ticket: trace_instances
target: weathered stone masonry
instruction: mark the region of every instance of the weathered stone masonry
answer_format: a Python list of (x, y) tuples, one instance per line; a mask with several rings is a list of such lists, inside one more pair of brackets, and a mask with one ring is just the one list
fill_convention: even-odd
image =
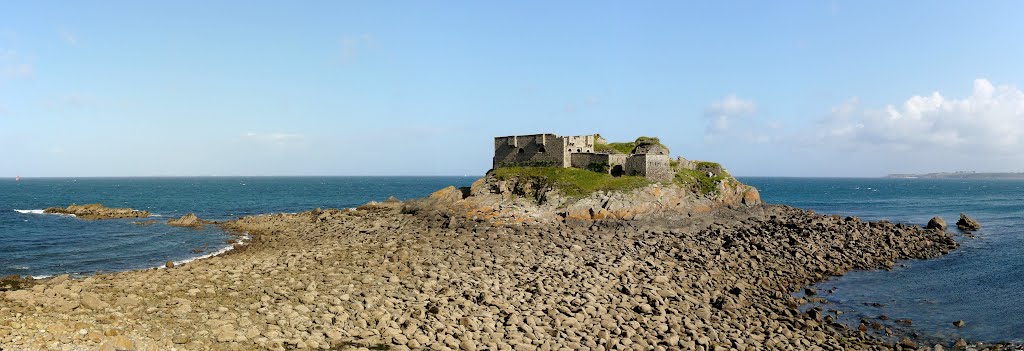
[(670, 181), (673, 175), (668, 154), (662, 150), (656, 150), (657, 154), (638, 149), (629, 155), (594, 152), (594, 135), (560, 137), (554, 133), (495, 137), (495, 152), (493, 160), (493, 168), (513, 166), (549, 166), (553, 167), (591, 169), (593, 164), (605, 165), (608, 173), (614, 176), (628, 175), (643, 176), (656, 181)]

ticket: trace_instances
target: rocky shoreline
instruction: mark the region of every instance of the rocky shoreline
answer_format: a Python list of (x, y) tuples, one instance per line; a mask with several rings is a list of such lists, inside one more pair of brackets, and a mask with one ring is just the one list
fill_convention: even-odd
[(171, 268), (104, 274), (82, 279), (53, 278), (27, 289), (4, 292), (0, 304), (0, 344), (6, 349), (103, 350), (126, 349), (149, 350), (345, 349), (368, 348), (455, 350), (551, 350), (556, 349), (717, 350), (790, 349), (794, 350), (907, 349), (909, 344), (894, 345), (831, 321), (829, 314), (819, 310), (800, 311), (807, 298), (791, 294), (815, 282), (856, 269), (891, 268), (898, 260), (941, 256), (957, 246), (948, 233), (899, 224), (827, 216), (783, 206), (721, 206), (705, 212), (630, 220), (501, 221), (494, 218), (456, 218), (450, 213), (422, 211), (422, 203), (388, 202), (365, 205), (355, 210), (316, 210), (302, 213), (253, 216), (223, 224), (228, 229), (247, 232), (254, 237), (244, 250)]

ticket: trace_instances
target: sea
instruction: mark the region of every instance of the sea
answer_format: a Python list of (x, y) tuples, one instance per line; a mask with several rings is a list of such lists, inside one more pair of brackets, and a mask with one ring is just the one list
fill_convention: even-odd
[[(774, 178), (744, 177), (741, 182), (757, 187), (766, 202), (814, 210), (819, 213), (859, 217), (864, 220), (882, 220), (924, 226), (935, 215), (946, 220), (961, 247), (947, 255), (935, 259), (903, 261), (891, 270), (855, 271), (820, 283), (814, 288), (829, 302), (823, 308), (843, 311), (840, 321), (856, 329), (862, 319), (880, 323), (900, 334), (918, 334), (921, 338), (945, 341), (963, 338), (972, 342), (999, 342), (1024, 343), (1024, 209), (1024, 180), (895, 179), (879, 178), (844, 179), (830, 178)], [(967, 236), (954, 228), (961, 212), (981, 222), (982, 229)], [(910, 326), (894, 323), (899, 319), (910, 319)], [(961, 329), (952, 324), (958, 319), (967, 322)]]
[[(226, 220), (254, 214), (305, 211), (316, 208), (347, 208), (393, 196), (403, 200), (423, 197), (446, 186), (467, 186), (478, 177), (179, 177), (171, 178), (29, 178), (0, 180), (0, 276), (13, 274), (42, 277), (64, 274), (80, 275), (157, 267), (169, 260), (182, 263), (228, 250), (230, 236), (215, 226), (196, 229), (167, 226), (164, 221), (192, 212), (208, 220)], [(820, 213), (889, 221), (923, 226), (932, 216), (941, 216), (953, 227), (962, 211), (982, 223), (983, 229), (968, 236), (951, 229), (962, 247), (937, 259), (903, 261), (891, 270), (857, 271), (822, 282), (815, 287), (829, 302), (826, 308), (845, 312), (839, 320), (855, 328), (862, 318), (877, 321), (884, 314), (892, 328), (905, 328), (891, 323), (898, 319), (911, 319), (910, 331), (945, 341), (962, 337), (973, 342), (1024, 342), (1024, 262), (1024, 180), (946, 180), (863, 178), (794, 178), (740, 177), (740, 181), (757, 187), (765, 202), (810, 209)], [(134, 223), (145, 219), (103, 220), (89, 221), (62, 215), (42, 214), (43, 208), (73, 204), (101, 203), (109, 207), (128, 207), (152, 212), (157, 223), (148, 226)], [(954, 327), (952, 321), (967, 321), (963, 328)]]
[[(351, 208), (372, 201), (382, 201), (392, 196), (402, 200), (427, 196), (432, 192), (450, 185), (467, 187), (478, 177), (240, 177), (26, 178), (0, 180), (0, 276), (14, 275), (44, 277), (62, 274), (81, 275), (157, 267), (168, 261), (182, 263), (224, 252), (232, 247), (226, 241), (236, 239), (216, 226), (208, 225), (201, 229), (167, 226), (166, 221), (191, 212), (205, 220), (227, 220), (249, 215), (268, 213), (292, 213), (321, 208)], [(151, 218), (131, 219), (83, 220), (70, 216), (42, 213), (45, 208), (66, 206), (73, 203), (79, 204), (100, 203), (108, 207), (125, 207), (152, 212)], [(153, 225), (141, 225), (146, 220), (157, 220)]]

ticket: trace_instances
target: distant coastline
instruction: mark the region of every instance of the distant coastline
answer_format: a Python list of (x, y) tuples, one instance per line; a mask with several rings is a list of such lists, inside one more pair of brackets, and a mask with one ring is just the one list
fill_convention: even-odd
[(963, 171), (958, 171), (956, 172), (943, 172), (919, 174), (889, 174), (883, 178), (917, 179), (1024, 179), (1024, 172), (985, 172)]

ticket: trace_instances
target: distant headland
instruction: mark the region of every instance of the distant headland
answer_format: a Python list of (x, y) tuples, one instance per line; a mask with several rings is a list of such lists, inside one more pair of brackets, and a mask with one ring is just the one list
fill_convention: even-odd
[(957, 171), (955, 172), (944, 172), (917, 174), (889, 174), (883, 178), (921, 179), (1024, 179), (1024, 172), (986, 172), (964, 171)]

